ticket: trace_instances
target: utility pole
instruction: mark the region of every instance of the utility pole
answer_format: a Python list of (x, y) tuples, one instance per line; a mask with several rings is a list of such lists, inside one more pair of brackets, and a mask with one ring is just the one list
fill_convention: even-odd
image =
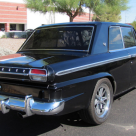
[(126, 10), (125, 12), (125, 24), (126, 22)]
[(131, 23), (126, 21), (130, 20), (129, 19), (129, 16), (127, 16), (127, 11), (125, 11), (125, 23)]

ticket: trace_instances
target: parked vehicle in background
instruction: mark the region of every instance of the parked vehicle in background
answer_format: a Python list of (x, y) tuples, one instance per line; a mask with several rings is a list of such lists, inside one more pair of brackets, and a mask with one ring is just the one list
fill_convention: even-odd
[[(85, 23), (72, 23), (56, 24), (38, 27), (29, 38), (28, 38), (17, 52), (18, 53), (8, 56), (4, 61), (4, 57), (0, 57), (0, 109), (4, 114), (9, 112), (10, 109), (20, 111), (20, 115), (24, 118), (35, 114), (42, 115), (56, 115), (58, 116), (77, 111), (83, 120), (91, 124), (101, 124), (108, 118), (113, 101), (113, 97), (127, 90), (136, 86), (136, 36), (135, 31), (132, 26), (124, 24), (103, 22), (87, 22)], [(22, 111), (25, 114), (21, 114)]]
[(31, 30), (23, 31), (13, 31), (7, 32), (5, 33), (8, 39), (9, 38), (23, 38), (27, 39), (33, 32), (32, 28)]
[(31, 29), (28, 29), (24, 31), (30, 32), (33, 32), (35, 30)]
[(1, 28), (1, 31), (5, 31), (5, 28)]

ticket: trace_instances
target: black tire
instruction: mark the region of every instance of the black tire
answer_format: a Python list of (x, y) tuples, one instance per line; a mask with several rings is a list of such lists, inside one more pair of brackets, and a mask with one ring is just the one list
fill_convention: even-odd
[[(111, 106), (113, 102), (113, 89), (111, 83), (108, 78), (104, 78), (99, 80), (98, 79), (98, 83), (97, 81), (92, 97), (92, 99), (90, 101), (89, 105), (87, 109), (84, 109), (79, 112), (80, 117), (86, 122), (90, 124), (96, 125), (103, 124), (101, 123), (105, 122), (109, 115), (111, 108)], [(107, 96), (107, 101), (106, 99)], [(102, 97), (99, 97), (100, 96)]]

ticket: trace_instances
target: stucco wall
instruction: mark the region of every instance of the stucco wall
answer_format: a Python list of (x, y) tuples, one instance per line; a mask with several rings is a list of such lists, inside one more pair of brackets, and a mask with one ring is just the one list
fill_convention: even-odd
[(27, 9), (27, 29), (33, 29), (37, 27), (42, 25), (43, 24), (49, 24), (58, 23), (69, 22), (69, 17), (65, 14), (55, 13), (55, 15), (52, 13), (48, 13), (44, 14), (40, 12), (34, 12), (29, 9)]

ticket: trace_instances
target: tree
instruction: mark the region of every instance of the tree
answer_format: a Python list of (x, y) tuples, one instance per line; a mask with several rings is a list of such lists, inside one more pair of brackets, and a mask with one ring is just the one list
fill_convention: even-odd
[(70, 22), (73, 22), (73, 19), (78, 15), (84, 14), (83, 13), (83, 8), (82, 8), (85, 2), (84, 0), (25, 0), (26, 2), (27, 8), (29, 8), (34, 11), (41, 11), (42, 13), (46, 13), (48, 11), (52, 11), (62, 13), (66, 13), (70, 18)]
[(136, 21), (133, 21), (131, 24), (134, 28), (136, 31)]
[[(101, 16), (101, 12), (100, 11), (105, 14), (109, 12), (110, 12), (110, 15), (117, 7), (118, 13), (114, 13), (115, 16), (119, 14), (120, 12), (121, 11), (127, 9), (127, 6), (124, 4), (126, 4), (128, 0), (25, 0), (26, 2), (27, 8), (29, 8), (34, 11), (40, 11), (44, 13), (46, 13), (48, 11), (58, 12), (61, 13), (65, 13), (69, 16), (70, 20), (70, 22), (73, 22), (73, 20), (77, 15), (81, 15), (84, 14), (83, 7), (87, 7), (94, 11), (96, 14), (96, 16)], [(108, 10), (108, 6), (110, 6), (112, 10), (109, 10), (110, 8)], [(105, 11), (105, 6), (107, 9), (106, 13)], [(108, 18), (106, 15), (104, 18)], [(113, 6), (114, 8), (112, 8)]]
[(121, 18), (121, 11), (127, 10), (128, 8), (127, 6), (128, 0), (116, 0), (108, 2), (108, 0), (106, 0), (106, 3), (102, 4), (104, 3), (99, 4), (99, 6), (95, 7), (94, 8), (95, 14), (93, 18), (93, 19), (97, 21), (112, 22), (119, 22)]
[(119, 22), (121, 18), (120, 12), (121, 14), (120, 10), (119, 10), (113, 6), (111, 7), (106, 4), (107, 5), (101, 5), (99, 9), (95, 9), (95, 15), (93, 16), (93, 20), (97, 21), (110, 22)]

